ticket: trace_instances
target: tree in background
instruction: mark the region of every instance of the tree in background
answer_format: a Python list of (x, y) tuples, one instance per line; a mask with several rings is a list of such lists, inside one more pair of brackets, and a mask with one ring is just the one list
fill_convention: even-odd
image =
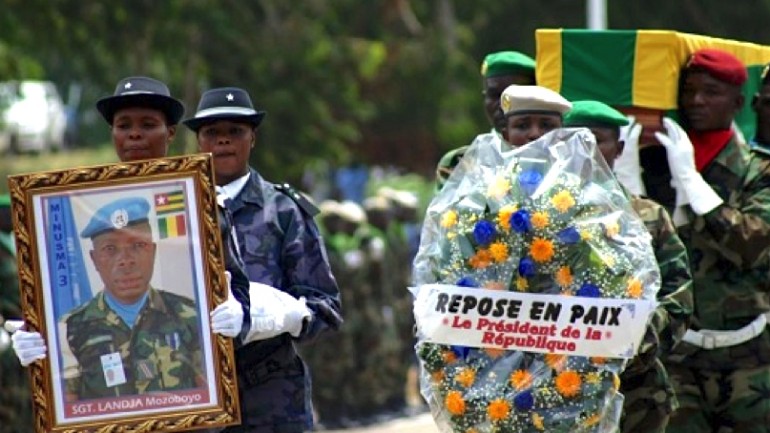
[[(81, 107), (84, 131), (82, 147), (107, 142), (107, 132), (91, 110), (96, 99), (110, 93), (117, 77), (139, 74), (153, 75), (171, 84), (173, 94), (181, 96), (191, 114), (202, 90), (213, 86), (234, 85), (246, 88), (269, 113), (260, 137), (264, 151), (256, 154), (253, 163), (270, 178), (298, 180), (307, 161), (323, 159), (336, 166), (354, 161), (392, 165), (430, 176), (441, 153), (468, 142), (487, 125), (481, 109), (479, 63), (487, 52), (510, 48), (535, 56), (534, 30), (546, 27), (584, 27), (586, 2), (570, 0), (513, 1), (477, 0), (470, 2), (454, 0), (415, 1), (405, 0), (309, 0), (298, 2), (275, 0), (196, 0), (84, 2), (79, 0), (6, 0), (0, 12), (0, 58), (16, 61), (0, 63), (1, 78), (49, 78), (63, 89), (75, 81), (83, 87)], [(770, 43), (763, 25), (770, 17), (770, 3), (762, 0), (744, 0), (742, 9), (720, 0), (649, 1), (645, 2), (607, 2), (610, 28), (662, 28), (761, 43)], [(177, 146), (176, 153), (194, 150), (192, 141)]]

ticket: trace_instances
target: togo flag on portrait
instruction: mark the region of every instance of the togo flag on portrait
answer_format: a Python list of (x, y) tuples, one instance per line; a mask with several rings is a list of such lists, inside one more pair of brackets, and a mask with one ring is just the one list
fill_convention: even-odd
[(47, 241), (47, 250), (50, 255), (48, 261), (50, 281), (54, 298), (54, 312), (57, 320), (70, 310), (90, 300), (92, 293), (81, 247), (78, 230), (75, 223), (69, 196), (60, 196), (47, 199), (47, 207), (48, 217), (46, 221)]
[(158, 233), (159, 239), (171, 238), (187, 235), (187, 227), (185, 219), (185, 199), (183, 190), (181, 190), (171, 192), (155, 194), (154, 199), (155, 211), (157, 216), (158, 226)]

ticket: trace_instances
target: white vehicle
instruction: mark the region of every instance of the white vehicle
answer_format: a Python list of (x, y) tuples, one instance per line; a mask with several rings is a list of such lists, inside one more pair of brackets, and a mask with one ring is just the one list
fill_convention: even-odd
[(9, 150), (14, 152), (43, 151), (51, 149), (61, 149), (64, 144), (66, 129), (66, 118), (65, 107), (53, 82), (25, 80), (26, 81), (11, 81), (0, 83), (0, 97), (2, 108), (0, 142), (0, 151)]

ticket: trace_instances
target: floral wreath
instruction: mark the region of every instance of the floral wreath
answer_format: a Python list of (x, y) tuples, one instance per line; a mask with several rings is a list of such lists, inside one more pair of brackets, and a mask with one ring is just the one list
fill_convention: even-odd
[[(426, 212), (420, 249), (414, 263), (416, 286), (438, 282), (463, 287), (600, 298), (654, 299), (660, 281), (648, 233), (596, 148), (593, 136), (583, 129), (561, 129), (521, 148), (503, 152), (493, 140), (476, 140)], [(417, 352), (422, 368), (422, 391), (442, 431), (469, 433), (494, 432), (592, 432), (615, 428), (619, 421), (622, 398), (618, 391), (625, 360), (437, 344), (422, 341), (418, 330)]]

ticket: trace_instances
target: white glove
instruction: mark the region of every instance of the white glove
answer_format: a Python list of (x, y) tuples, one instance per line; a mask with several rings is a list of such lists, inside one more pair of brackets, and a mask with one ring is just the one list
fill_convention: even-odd
[(297, 338), (302, 330), (303, 324), (306, 319), (311, 317), (311, 313), (306, 304), (304, 296), (298, 299), (283, 291), (261, 283), (250, 282), (249, 296), (250, 300), (250, 308), (251, 328), (246, 337), (244, 343), (272, 338), (286, 332)]
[(230, 288), (231, 278), (231, 273), (225, 270), (225, 275), (227, 280), (228, 290), (228, 297), (226, 301), (216, 307), (210, 314), (212, 331), (221, 335), (232, 338), (236, 337), (240, 334), (243, 324), (244, 313), (241, 303), (236, 300), (232, 293), (232, 289)]
[(668, 133), (655, 132), (656, 139), (666, 148), (668, 162), (672, 175), (681, 186), (693, 211), (699, 215), (703, 215), (711, 211), (723, 203), (723, 201), (696, 170), (694, 158), (694, 148), (684, 130), (675, 122), (668, 118), (663, 118), (663, 125)]
[(41, 360), (46, 358), (47, 347), (40, 333), (36, 332), (29, 332), (19, 329), (24, 326), (24, 321), (7, 320), (4, 325), (5, 329), (12, 334), (11, 338), (12, 342), (12, 347), (22, 366), (26, 367), (37, 360)]
[(620, 140), (623, 140), (625, 144), (622, 152), (616, 159), (614, 163), (613, 170), (619, 182), (629, 190), (632, 194), (639, 195), (645, 195), (646, 191), (641, 174), (641, 168), (639, 154), (639, 140), (642, 130), (642, 125), (636, 122), (634, 116), (628, 116), (629, 124), (620, 128)]

